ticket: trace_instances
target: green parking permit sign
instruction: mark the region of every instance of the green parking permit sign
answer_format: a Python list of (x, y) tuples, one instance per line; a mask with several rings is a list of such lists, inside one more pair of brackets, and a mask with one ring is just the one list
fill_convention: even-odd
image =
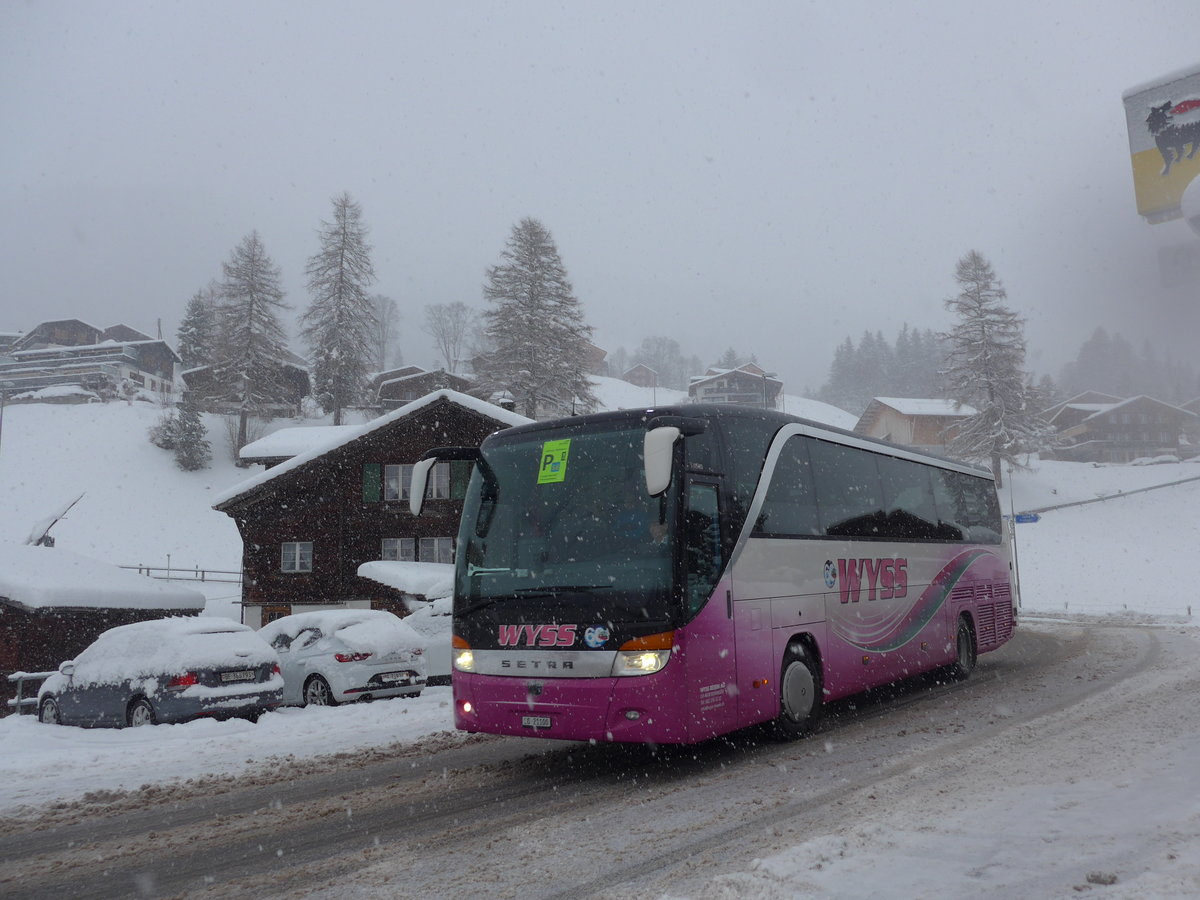
[(543, 444), (537, 482), (539, 484), (563, 482), (565, 478), (571, 439), (548, 441)]

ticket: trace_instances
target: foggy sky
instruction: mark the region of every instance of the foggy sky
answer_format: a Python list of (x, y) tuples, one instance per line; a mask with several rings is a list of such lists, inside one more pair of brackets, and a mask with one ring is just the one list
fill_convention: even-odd
[(334, 195), (349, 190), (370, 226), (379, 291), (402, 308), (405, 362), (436, 365), (432, 340), (419, 330), (425, 304), (461, 301), (482, 308), (481, 286), (517, 219), (532, 215), (550, 228), (600, 347), (633, 349), (645, 335), (668, 334), (709, 363), (731, 345), (780, 375), (789, 394), (821, 385), (837, 344), (870, 328), (892, 340), (901, 325), (945, 329), (955, 261), (972, 247), (989, 257), (1026, 325), (1032, 371), (1055, 375), (1097, 325), (1191, 358), (1200, 330), (1200, 289), (1160, 288), (1157, 248), (1196, 240), (1181, 222), (1149, 226), (1136, 215), (1121, 94), (1130, 87), (1199, 63), (1200, 5), (1193, 0), (1017, 0), (1007, 3), (355, 3), (6, 3), (0, 6), (0, 236), (0, 331), (25, 331), (44, 319), (76, 317), (103, 328), (120, 321), (152, 333), (158, 319), (172, 344), (187, 298), (213, 278), (243, 236), (257, 228), (297, 315), (307, 304), (303, 269)]

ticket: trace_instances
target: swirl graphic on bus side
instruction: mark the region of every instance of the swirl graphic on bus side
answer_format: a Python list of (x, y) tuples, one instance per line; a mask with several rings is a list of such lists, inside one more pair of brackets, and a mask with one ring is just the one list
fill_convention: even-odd
[(873, 652), (886, 652), (896, 650), (914, 639), (943, 607), (954, 588), (976, 562), (984, 558), (995, 563), (995, 555), (986, 550), (972, 549), (959, 554), (947, 563), (935, 577), (913, 605), (882, 621), (869, 622), (860, 620), (855, 628), (846, 627), (851, 623), (841, 621), (832, 623), (836, 633), (850, 644), (861, 650)]

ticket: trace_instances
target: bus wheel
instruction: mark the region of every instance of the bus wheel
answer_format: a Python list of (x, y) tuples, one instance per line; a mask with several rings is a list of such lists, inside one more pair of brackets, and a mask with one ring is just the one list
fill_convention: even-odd
[(949, 668), (950, 676), (961, 681), (969, 678), (975, 668), (977, 653), (974, 636), (969, 623), (965, 616), (959, 618), (956, 642), (956, 660)]
[(823, 709), (819, 668), (810, 653), (802, 644), (792, 644), (786, 651), (781, 669), (780, 686), (780, 712), (774, 723), (774, 730), (782, 738), (790, 740), (811, 734), (816, 728)]

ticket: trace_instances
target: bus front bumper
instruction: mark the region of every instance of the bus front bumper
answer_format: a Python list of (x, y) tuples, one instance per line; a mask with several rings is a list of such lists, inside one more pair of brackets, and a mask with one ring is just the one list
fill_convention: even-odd
[(689, 738), (684, 704), (671, 701), (677, 695), (673, 667), (669, 666), (655, 675), (595, 678), (530, 678), (457, 673), (453, 676), (455, 725), (463, 731), (580, 741), (651, 743), (687, 743)]

